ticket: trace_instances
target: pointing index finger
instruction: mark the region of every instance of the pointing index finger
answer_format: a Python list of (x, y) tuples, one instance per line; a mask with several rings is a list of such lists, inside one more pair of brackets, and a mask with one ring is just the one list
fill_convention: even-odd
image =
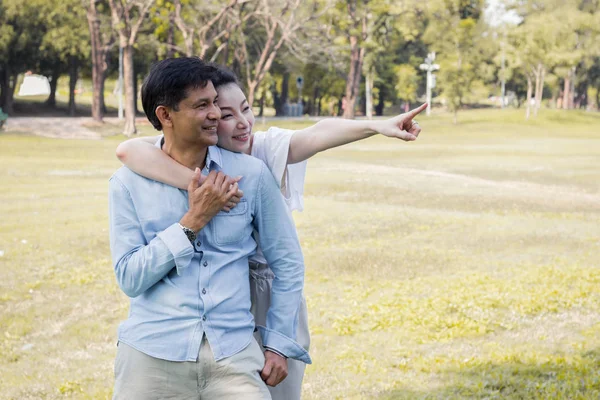
[(407, 114), (407, 118), (409, 119), (413, 119), (415, 117), (420, 113), (427, 108), (428, 104), (426, 103), (425, 103), (420, 106), (414, 109), (409, 111)]

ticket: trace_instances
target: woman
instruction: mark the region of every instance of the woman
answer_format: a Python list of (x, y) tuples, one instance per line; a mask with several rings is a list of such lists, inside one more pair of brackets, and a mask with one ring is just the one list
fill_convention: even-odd
[[(250, 106), (233, 73), (219, 66), (219, 73), (213, 82), (218, 94), (218, 103), (222, 114), (218, 126), (219, 146), (231, 151), (249, 154), (265, 162), (279, 184), (290, 211), (303, 209), (303, 195), (306, 160), (321, 151), (366, 138), (378, 133), (407, 141), (415, 140), (422, 129), (411, 119), (426, 108), (426, 104), (410, 112), (387, 120), (375, 121), (353, 121), (334, 119), (325, 119), (308, 128), (296, 131), (272, 128), (265, 132), (252, 133), (254, 117)], [(117, 157), (132, 170), (143, 176), (186, 190), (194, 172), (174, 161), (153, 144), (161, 137), (130, 139), (117, 147)], [(273, 276), (259, 248), (250, 261), (252, 310), (257, 325), (265, 325)], [(277, 386), (269, 388), (273, 399), (300, 399), (305, 363), (289, 359), (288, 364), (288, 377)], [(309, 338), (306, 304), (304, 298), (300, 310), (296, 340), (308, 350)]]

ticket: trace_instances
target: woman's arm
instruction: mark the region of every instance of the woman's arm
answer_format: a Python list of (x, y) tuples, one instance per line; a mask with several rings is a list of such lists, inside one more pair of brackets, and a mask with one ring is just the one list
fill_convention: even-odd
[(131, 139), (121, 143), (117, 148), (116, 153), (118, 159), (135, 172), (145, 177), (182, 189), (187, 189), (189, 183), (193, 175), (193, 171), (186, 167), (178, 163), (153, 144), (161, 137), (146, 137)]
[(359, 121), (331, 118), (322, 120), (307, 128), (294, 132), (290, 141), (288, 156), (288, 163), (293, 164), (303, 161), (322, 151), (364, 139), (379, 133), (389, 137), (398, 138), (405, 141), (415, 141), (421, 129), (412, 119), (426, 108), (428, 104), (424, 104), (419, 107), (408, 112), (386, 120), (369, 121)]

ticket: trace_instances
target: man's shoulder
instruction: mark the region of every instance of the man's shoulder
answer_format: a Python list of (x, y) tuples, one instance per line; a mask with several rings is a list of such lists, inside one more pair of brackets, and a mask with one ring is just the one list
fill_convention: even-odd
[(223, 165), (227, 167), (236, 166), (243, 169), (248, 174), (260, 174), (265, 167), (266, 167), (263, 161), (255, 157), (242, 153), (231, 152), (231, 151), (224, 149), (220, 149), (221, 155), (223, 161)]
[(117, 183), (124, 187), (128, 189), (133, 186), (142, 182), (149, 181), (149, 179), (137, 174), (125, 166), (123, 166), (116, 171), (115, 171), (109, 180), (112, 183)]

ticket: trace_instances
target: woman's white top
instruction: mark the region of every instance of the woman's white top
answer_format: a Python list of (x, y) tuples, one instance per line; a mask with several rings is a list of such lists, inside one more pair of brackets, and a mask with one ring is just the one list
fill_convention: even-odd
[[(251, 155), (263, 161), (267, 166), (273, 175), (276, 181), (279, 185), (290, 213), (295, 210), (299, 211), (303, 211), (303, 195), (307, 162), (306, 160), (296, 164), (287, 164), (290, 142), (294, 131), (275, 127), (271, 127), (266, 131), (261, 131), (254, 133)], [(266, 263), (265, 259), (259, 245), (256, 254), (249, 259), (252, 261)], [(258, 233), (254, 231), (255, 239), (259, 243)]]

